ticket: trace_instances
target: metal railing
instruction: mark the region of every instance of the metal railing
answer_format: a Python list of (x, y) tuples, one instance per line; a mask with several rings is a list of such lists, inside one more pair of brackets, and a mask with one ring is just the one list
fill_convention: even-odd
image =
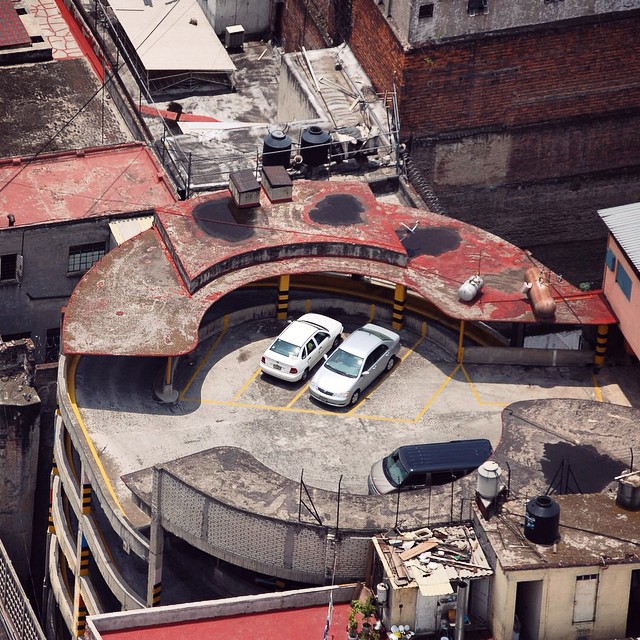
[(45, 640), (45, 636), (28, 599), (18, 579), (4, 546), (0, 540), (0, 614), (7, 634), (11, 640)]

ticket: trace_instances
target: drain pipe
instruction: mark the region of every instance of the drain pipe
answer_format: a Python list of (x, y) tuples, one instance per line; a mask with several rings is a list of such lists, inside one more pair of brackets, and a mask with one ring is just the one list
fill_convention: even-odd
[(454, 636), (455, 640), (464, 640), (464, 628), (466, 609), (467, 583), (459, 580), (458, 585), (456, 607), (455, 632)]

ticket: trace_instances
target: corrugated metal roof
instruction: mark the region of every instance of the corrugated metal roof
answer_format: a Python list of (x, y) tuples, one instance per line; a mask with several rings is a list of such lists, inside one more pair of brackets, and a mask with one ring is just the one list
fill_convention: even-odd
[(598, 213), (603, 221), (607, 226), (609, 230), (635, 267), (640, 271), (640, 202), (631, 204), (599, 210)]

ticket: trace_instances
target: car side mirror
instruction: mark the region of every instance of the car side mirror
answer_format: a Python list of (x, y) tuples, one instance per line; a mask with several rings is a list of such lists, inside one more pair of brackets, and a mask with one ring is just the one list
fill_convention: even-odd
[(364, 376), (368, 376), (370, 372), (369, 370), (365, 370), (367, 371), (363, 371), (361, 375)]
[(323, 354), (323, 356), (322, 356), (325, 361), (328, 360), (329, 356), (327, 354)]

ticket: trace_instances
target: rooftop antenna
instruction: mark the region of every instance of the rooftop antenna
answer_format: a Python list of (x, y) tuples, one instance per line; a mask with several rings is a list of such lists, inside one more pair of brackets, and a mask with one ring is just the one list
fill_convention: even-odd
[(401, 223), (404, 228), (410, 233), (414, 233), (419, 223), (420, 222), (416, 221), (413, 226), (414, 227), (410, 227), (402, 222)]

